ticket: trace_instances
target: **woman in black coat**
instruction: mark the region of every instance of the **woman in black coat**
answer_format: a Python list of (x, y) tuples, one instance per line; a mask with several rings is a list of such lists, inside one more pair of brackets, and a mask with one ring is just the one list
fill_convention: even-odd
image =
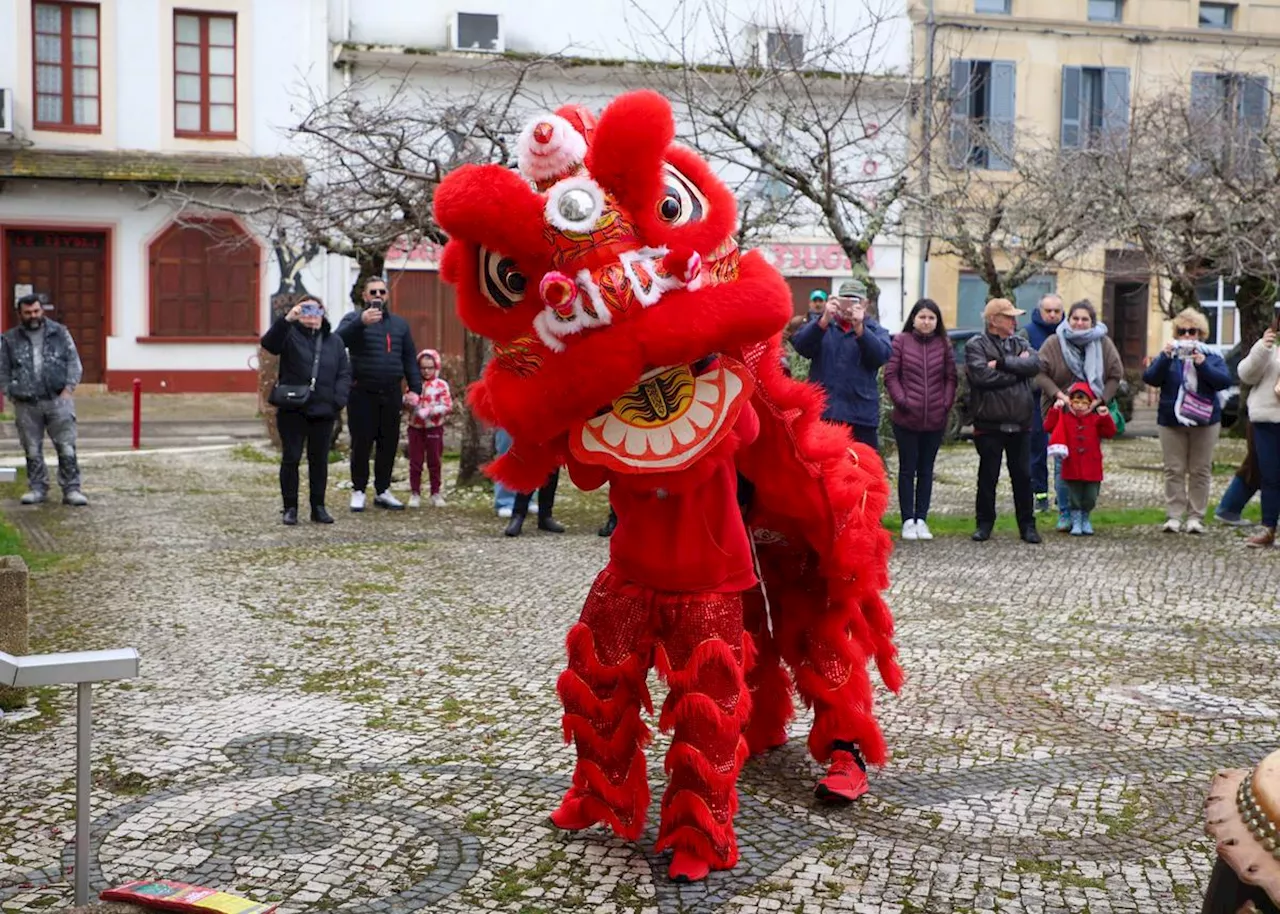
[(280, 356), (278, 384), (310, 386), (311, 390), (303, 404), (278, 408), (277, 420), (283, 450), (280, 473), (284, 525), (296, 525), (298, 518), (299, 466), (305, 440), (308, 462), (312, 522), (329, 524), (334, 522), (325, 507), (329, 451), (334, 422), (340, 410), (346, 406), (351, 386), (352, 372), (344, 344), (332, 331), (320, 300), (309, 296), (302, 299), (272, 325), (260, 341), (264, 350)]

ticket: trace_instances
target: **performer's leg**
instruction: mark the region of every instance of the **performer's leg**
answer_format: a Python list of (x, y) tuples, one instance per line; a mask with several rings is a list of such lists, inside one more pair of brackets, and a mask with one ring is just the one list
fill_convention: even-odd
[(641, 834), (650, 797), (643, 749), (651, 736), (639, 713), (642, 706), (653, 713), (645, 679), (652, 660), (651, 606), (646, 589), (629, 585), (605, 570), (595, 580), (580, 617), (567, 636), (569, 665), (556, 686), (564, 706), (563, 727), (565, 740), (575, 742), (578, 759), (571, 788), (551, 818), (554, 825), (566, 829), (580, 829), (604, 821), (622, 838), (635, 841)]
[(738, 853), (733, 821), (737, 808), (736, 779), (749, 751), (741, 732), (750, 712), (750, 698), (743, 671), (749, 664), (750, 641), (745, 637), (741, 594), (666, 595), (657, 599), (659, 616), (655, 661), (670, 690), (659, 721), (661, 730), (674, 733), (665, 764), (670, 783), (663, 797), (657, 850), (674, 849), (670, 873), (678, 882), (703, 879), (711, 869), (727, 869), (736, 864)]
[[(774, 635), (770, 633), (764, 595), (758, 587), (744, 594), (744, 622), (755, 648), (754, 662), (746, 672), (746, 679), (751, 699), (751, 714), (743, 733), (752, 757), (784, 745), (788, 738), (785, 725), (794, 717), (793, 688), (790, 676), (781, 664), (781, 659)], [(770, 600), (775, 601), (777, 597), (771, 585), (766, 581)]]

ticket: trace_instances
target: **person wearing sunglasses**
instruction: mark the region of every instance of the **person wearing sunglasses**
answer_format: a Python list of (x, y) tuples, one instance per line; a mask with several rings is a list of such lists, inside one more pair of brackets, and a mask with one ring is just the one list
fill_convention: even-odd
[(1185, 532), (1201, 535), (1211, 486), (1213, 453), (1221, 430), (1221, 410), (1218, 393), (1232, 384), (1224, 359), (1204, 346), (1210, 332), (1207, 319), (1199, 309), (1187, 308), (1173, 318), (1173, 336), (1143, 374), (1143, 382), (1160, 390), (1157, 420), (1163, 458), (1167, 520), (1162, 529), (1168, 533), (1180, 533), (1186, 515)]
[(417, 350), (407, 321), (389, 311), (388, 285), (381, 276), (370, 276), (362, 287), (362, 309), (350, 311), (340, 322), (337, 332), (345, 343), (351, 359), (354, 379), (348, 410), (348, 423), (351, 439), (350, 471), (353, 490), (350, 505), (354, 513), (365, 509), (370, 456), (374, 456), (374, 506), (400, 511), (405, 507), (390, 491), (392, 472), (399, 444), (404, 384), (415, 394), (422, 394), (423, 380), (416, 358)]
[(342, 340), (332, 333), (321, 302), (315, 297), (305, 296), (270, 327), (261, 339), (261, 348), (280, 357), (278, 387), (295, 391), (294, 401), (278, 404), (277, 425), (282, 441), (280, 485), (283, 504), (282, 519), (286, 526), (298, 523), (299, 469), (305, 443), (309, 473), (310, 517), (314, 523), (330, 524), (334, 521), (325, 508), (330, 446), (335, 418), (348, 401), (352, 378), (351, 366)]

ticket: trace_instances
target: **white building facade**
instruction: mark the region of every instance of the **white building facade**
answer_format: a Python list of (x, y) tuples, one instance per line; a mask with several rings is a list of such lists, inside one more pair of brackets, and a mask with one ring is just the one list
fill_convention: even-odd
[(289, 159), (278, 126), (290, 122), (290, 85), (327, 75), (325, 5), (306, 0), (0, 0), (0, 85), (10, 117), (0, 132), (0, 328), (12, 325), (14, 298), (30, 291), (45, 296), (51, 316), (72, 328), (85, 366), (84, 383), (126, 390), (139, 377), (148, 391), (247, 391), (257, 389), (251, 364), (281, 272), (268, 244), (236, 218), (210, 211), (206, 223), (178, 222), (171, 192), (178, 187), (193, 198), (272, 173), (287, 181), (301, 179), (300, 163)]
[[(594, 0), (567, 8), (558, 0), (464, 0), (448, 5), (397, 0), (0, 0), (0, 330), (12, 326), (14, 298), (29, 291), (45, 296), (53, 318), (69, 325), (81, 350), (86, 383), (126, 390), (137, 377), (148, 392), (255, 391), (256, 340), (269, 322), (271, 294), (303, 287), (324, 297), (334, 323), (347, 308), (355, 266), (345, 258), (320, 254), (307, 261), (275, 246), (239, 218), (198, 204), (269, 175), (285, 185), (306, 179), (286, 131), (304, 115), (302, 98), (331, 98), (368, 76), (390, 85), (403, 78), (422, 90), (447, 92), (469, 60), (554, 57), (573, 61), (531, 87), (529, 115), (570, 101), (597, 108), (638, 83), (634, 60), (676, 60), (672, 48), (698, 62), (723, 63), (725, 34), (707, 21), (706, 10), (717, 9), (736, 54), (768, 54), (821, 28), (825, 34), (856, 33), (868, 4), (831, 0), (648, 0)], [(411, 321), (419, 344), (460, 355), (463, 343), (450, 292), (438, 279), (436, 245), (422, 244), (387, 256), (394, 306)], [(799, 310), (813, 288), (833, 289), (852, 271), (847, 258), (821, 226), (792, 225), (755, 241), (789, 280)], [(904, 260), (900, 240), (878, 239), (867, 260), (881, 291), (881, 318), (890, 328), (901, 320)], [(866, 57), (878, 73), (907, 73), (910, 66), (909, 30), (898, 0), (876, 0), (892, 4)]]

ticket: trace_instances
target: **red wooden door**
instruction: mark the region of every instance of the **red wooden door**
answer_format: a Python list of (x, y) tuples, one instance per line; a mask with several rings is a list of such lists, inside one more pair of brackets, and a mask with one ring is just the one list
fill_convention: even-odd
[[(106, 234), (90, 232), (50, 232), (20, 230), (7, 233), (9, 257), (6, 272), (11, 287), (5, 291), (12, 295), (14, 285), (30, 285), (35, 293), (44, 294), (53, 307), (48, 315), (67, 326), (76, 344), (83, 366), (82, 383), (103, 383), (105, 370), (106, 306)], [(7, 309), (8, 323), (12, 321), (12, 309)]]
[(389, 270), (390, 309), (409, 323), (415, 344), (419, 350), (426, 348), (437, 349), (445, 359), (455, 358), (462, 359), (464, 352), (464, 328), (456, 314), (454, 290), (452, 286), (440, 280), (438, 272), (422, 270)]

